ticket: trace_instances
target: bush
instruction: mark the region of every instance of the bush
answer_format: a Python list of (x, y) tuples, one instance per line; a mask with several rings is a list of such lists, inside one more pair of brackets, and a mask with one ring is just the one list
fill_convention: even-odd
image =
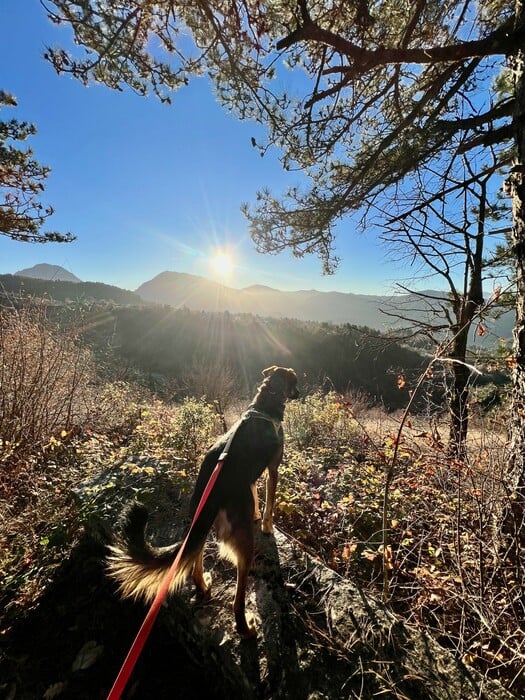
[(57, 330), (48, 320), (44, 303), (34, 306), (28, 305), (20, 309), (0, 309), (0, 464), (7, 465), (17, 463), (44, 448), (52, 439), (65, 434), (85, 419), (87, 409), (85, 399), (95, 375), (91, 353), (78, 342), (78, 336), (74, 329)]
[(215, 408), (203, 399), (186, 398), (181, 405), (169, 405), (157, 401), (141, 413), (141, 421), (135, 428), (129, 441), (128, 450), (130, 454), (147, 454), (164, 458), (182, 458), (192, 467), (196, 467), (204, 453), (211, 443), (214, 436), (221, 432), (221, 426)]
[(106, 382), (99, 386), (92, 386), (86, 399), (86, 404), (90, 407), (86, 419), (86, 426), (94, 432), (112, 435), (128, 436), (139, 422), (145, 406), (151, 402), (151, 397), (145, 389), (138, 385), (119, 380)]
[[(285, 459), (281, 467), (275, 522), (339, 573), (351, 576), (377, 596), (383, 593), (382, 565), (389, 576), (389, 604), (409, 621), (424, 627), (465, 661), (493, 678), (498, 678), (518, 694), (524, 689), (523, 666), (523, 598), (514, 568), (502, 549), (497, 517), (506, 504), (504, 434), (486, 433), (478, 446), (471, 436), (468, 459), (462, 461), (449, 458), (444, 447), (439, 447), (430, 431), (414, 430), (421, 442), (417, 445), (410, 438), (409, 420), (403, 435), (383, 433), (372, 441), (364, 431), (360, 432), (348, 406), (336, 397), (315, 395), (288, 407)], [(396, 445), (397, 461), (389, 488), (390, 497), (386, 523), (388, 537), (383, 541), (382, 525), (384, 488)]]
[(302, 400), (291, 402), (287, 407), (285, 415), (285, 432), (288, 438), (297, 448), (302, 449), (315, 445), (330, 449), (337, 453), (340, 449), (347, 447), (353, 436), (359, 436), (360, 429), (348, 407), (347, 402), (339, 395), (333, 392), (323, 394), (318, 392), (307, 396)]

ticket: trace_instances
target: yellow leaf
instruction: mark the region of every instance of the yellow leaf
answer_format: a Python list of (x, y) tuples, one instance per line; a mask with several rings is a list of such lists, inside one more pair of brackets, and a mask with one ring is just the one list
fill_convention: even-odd
[(370, 561), (373, 561), (378, 556), (378, 552), (374, 552), (370, 550), (364, 550), (361, 555), (364, 558)]

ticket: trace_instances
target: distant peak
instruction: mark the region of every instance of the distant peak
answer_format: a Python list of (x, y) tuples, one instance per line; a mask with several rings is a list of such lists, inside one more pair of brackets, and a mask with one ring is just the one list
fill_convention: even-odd
[(41, 263), (33, 266), (33, 267), (20, 270), (15, 273), (16, 276), (20, 276), (51, 281), (62, 281), (80, 283), (81, 281), (78, 277), (61, 266), (45, 263)]
[(273, 292), (275, 292), (279, 291), (269, 286), (258, 284), (254, 285), (251, 285), (242, 289), (241, 291), (248, 292), (262, 291), (269, 292), (267, 291)]

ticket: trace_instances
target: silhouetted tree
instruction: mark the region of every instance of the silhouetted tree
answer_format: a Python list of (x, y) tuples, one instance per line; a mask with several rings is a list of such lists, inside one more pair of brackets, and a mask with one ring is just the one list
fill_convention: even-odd
[[(44, 182), (49, 173), (49, 168), (41, 165), (35, 160), (31, 149), (24, 150), (15, 145), (36, 133), (36, 128), (31, 124), (12, 119), (8, 121), (0, 119), (0, 234), (22, 242), (69, 242), (75, 239), (71, 233), (62, 234), (55, 231), (42, 231), (45, 222), (53, 213), (52, 207), (46, 206), (38, 200), (44, 188)], [(6, 107), (15, 107), (17, 103), (14, 97), (0, 90), (0, 110)]]
[[(476, 175), (467, 157), (461, 156), (459, 164), (429, 182), (423, 182), (413, 196), (414, 204), (407, 213), (407, 199), (401, 205), (391, 202), (390, 214), (386, 215), (382, 237), (394, 259), (411, 260), (416, 280), (432, 285), (436, 279), (448, 287), (448, 294), (412, 289), (411, 284), (399, 286), (408, 294), (402, 303), (394, 297), (392, 311), (383, 311), (403, 324), (392, 332), (398, 337), (420, 335), (430, 338), (436, 352), (452, 377), (447, 393), (450, 417), (449, 452), (451, 456), (465, 457), (469, 421), (469, 395), (473, 372), (469, 364), (468, 348), (471, 331), (476, 328), (478, 335), (487, 335), (486, 320), (502, 294), (500, 285), (488, 299), (484, 298), (483, 284), (493, 273), (493, 251), (500, 249), (504, 234), (511, 230), (499, 221), (508, 213), (497, 196), (489, 197), (488, 188), (492, 173)], [(445, 194), (448, 184), (456, 191), (452, 200)], [(404, 211), (400, 216), (394, 213), (399, 207)], [(499, 226), (489, 227), (496, 220)]]

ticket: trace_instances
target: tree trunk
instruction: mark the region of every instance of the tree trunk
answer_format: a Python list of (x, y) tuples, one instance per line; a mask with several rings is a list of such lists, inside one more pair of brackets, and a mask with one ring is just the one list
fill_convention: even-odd
[(468, 340), (468, 336), (475, 316), (484, 305), (483, 292), (483, 254), (487, 209), (487, 178), (479, 182), (480, 189), (477, 233), (473, 250), (468, 244), (469, 258), (469, 263), (465, 271), (465, 284), (468, 280), (468, 292), (454, 303), (454, 312), (457, 321), (452, 349), (451, 358), (456, 361), (452, 363), (453, 381), (449, 399), (450, 427), (448, 450), (449, 456), (461, 459), (466, 458), (466, 442), (468, 433), (469, 417), (469, 386), (471, 371), (466, 364)]
[(455, 338), (451, 358), (459, 361), (452, 363), (453, 377), (449, 400), (450, 424), (448, 451), (449, 456), (462, 459), (466, 456), (466, 442), (468, 431), (468, 422), (469, 418), (468, 411), (469, 389), (470, 369), (465, 365), (469, 325), (461, 329)]
[[(511, 176), (513, 207), (512, 249), (515, 259), (517, 292), (515, 328), (513, 332), (512, 395), (512, 404), (510, 422), (510, 468), (509, 477), (510, 501), (504, 515), (503, 524), (503, 533), (509, 537), (513, 555), (512, 560), (516, 565), (518, 576), (523, 574), (520, 564), (520, 550), (525, 544), (525, 530), (523, 522), (525, 498), (525, 77), (524, 70), (525, 52), (522, 48), (513, 60), (514, 86), (516, 101), (514, 120), (516, 147), (516, 163)], [(518, 26), (525, 22), (524, 4), (522, 0), (516, 0), (516, 21)]]

